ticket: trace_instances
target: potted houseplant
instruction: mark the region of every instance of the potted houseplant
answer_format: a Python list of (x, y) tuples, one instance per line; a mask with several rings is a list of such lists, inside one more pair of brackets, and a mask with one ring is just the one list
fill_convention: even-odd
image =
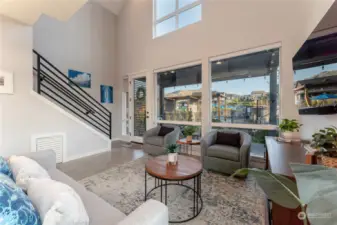
[(285, 208), (294, 209), (301, 208), (301, 212), (298, 214), (298, 218), (303, 221), (303, 225), (308, 225), (310, 221), (310, 225), (336, 224), (337, 218), (337, 214), (335, 213), (337, 202), (337, 184), (336, 180), (337, 172), (336, 168), (330, 168), (320, 165), (294, 164), (291, 163), (290, 166), (296, 179), (296, 182), (284, 176), (278, 174), (274, 174), (267, 170), (245, 168), (237, 170), (231, 177), (244, 177), (248, 175), (253, 176), (258, 184), (268, 197), (269, 199)]
[(294, 134), (295, 132), (299, 132), (299, 130), (302, 125), (295, 119), (283, 119), (279, 125), (279, 128), (282, 133), (283, 138), (286, 140), (291, 140), (294, 138)]
[(166, 146), (166, 150), (168, 154), (168, 163), (171, 164), (175, 165), (177, 163), (178, 157), (179, 145), (175, 144), (171, 144)]
[(323, 164), (329, 167), (336, 167), (337, 169), (337, 127), (333, 126), (329, 127), (327, 127), (323, 129), (321, 129), (317, 132), (312, 135), (312, 141), (310, 146), (315, 149), (315, 155), (320, 155)]
[(185, 127), (183, 132), (186, 137), (186, 141), (188, 142), (192, 142), (192, 135), (197, 131), (197, 127), (193, 126), (187, 126)]

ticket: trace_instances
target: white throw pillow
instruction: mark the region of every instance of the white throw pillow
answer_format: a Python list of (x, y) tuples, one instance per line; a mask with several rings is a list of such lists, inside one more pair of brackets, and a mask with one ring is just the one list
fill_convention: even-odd
[(40, 215), (43, 225), (89, 225), (89, 218), (87, 214), (86, 210), (81, 199), (77, 193), (73, 189), (67, 185), (53, 180), (47, 179), (29, 179), (28, 184), (28, 196), (33, 203), (37, 209)]
[(13, 175), (17, 185), (21, 188), (26, 191), (27, 189), (27, 183), (30, 178), (47, 178), (51, 179), (47, 171), (35, 161), (27, 157), (23, 156), (11, 156), (9, 159), (9, 164), (13, 173)]

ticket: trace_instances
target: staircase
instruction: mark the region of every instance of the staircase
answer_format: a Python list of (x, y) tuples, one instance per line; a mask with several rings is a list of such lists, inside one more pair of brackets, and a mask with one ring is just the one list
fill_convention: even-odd
[(70, 79), (63, 73), (45, 58), (33, 49), (34, 59), (35, 62), (33, 67), (34, 71), (34, 89), (37, 93), (58, 105), (58, 106), (72, 114), (93, 128), (111, 139), (111, 112)]

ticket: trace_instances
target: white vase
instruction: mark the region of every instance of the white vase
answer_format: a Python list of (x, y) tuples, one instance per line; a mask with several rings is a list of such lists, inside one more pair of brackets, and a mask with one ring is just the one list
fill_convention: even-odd
[(187, 136), (186, 139), (187, 142), (192, 142), (192, 136)]
[(178, 153), (168, 153), (168, 162), (174, 164), (177, 162), (178, 158)]
[(294, 140), (296, 137), (296, 133), (287, 131), (288, 132), (282, 132), (282, 137), (286, 140)]

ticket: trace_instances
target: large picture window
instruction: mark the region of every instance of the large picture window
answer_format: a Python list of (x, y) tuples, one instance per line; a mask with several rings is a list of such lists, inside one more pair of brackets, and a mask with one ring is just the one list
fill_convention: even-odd
[(271, 49), (254, 53), (223, 59), (213, 61), (211, 65), (212, 75), (212, 99), (211, 103), (212, 113), (212, 122), (222, 124), (246, 124), (257, 124), (264, 125), (269, 124), (274, 125), (278, 124), (279, 114), (279, 106), (278, 102), (279, 88), (279, 49)]
[(154, 13), (154, 17), (153, 34), (154, 38), (158, 37), (178, 29), (197, 22), (201, 20), (202, 9), (201, 8), (201, 0), (154, 0), (154, 8), (153, 6)]
[(202, 88), (201, 79), (201, 65), (200, 65), (190, 67), (181, 69), (165, 71), (163, 72), (157, 73), (157, 114), (158, 120), (170, 121), (179, 121), (188, 122), (184, 124), (189, 124), (195, 122), (201, 122), (201, 86)]

